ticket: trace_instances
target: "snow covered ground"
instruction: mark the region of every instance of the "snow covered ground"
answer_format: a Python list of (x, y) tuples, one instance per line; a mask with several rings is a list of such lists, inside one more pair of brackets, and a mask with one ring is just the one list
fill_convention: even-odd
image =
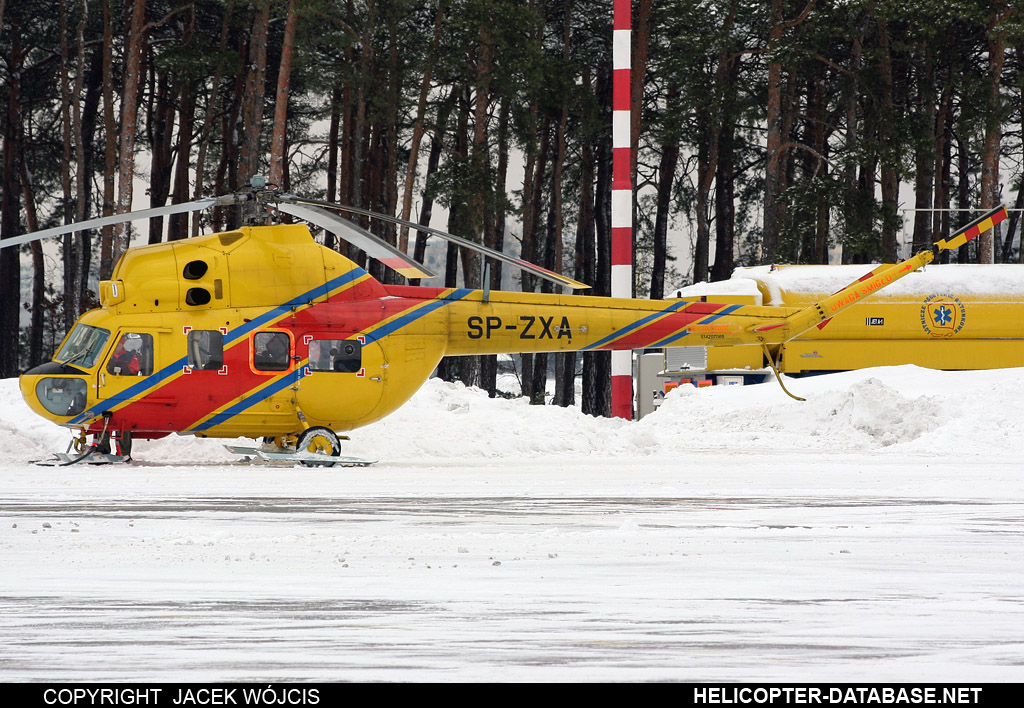
[(133, 465), (44, 468), (29, 462), (66, 448), (68, 433), (30, 414), (11, 379), (0, 386), (0, 681), (285, 681), (292, 680), (645, 681), (1024, 681), (1024, 369), (953, 373), (897, 366), (787, 382), (807, 403), (790, 400), (775, 385), (679, 390), (655, 414), (636, 423), (586, 417), (575, 410), (531, 406), (432, 380), (398, 414), (354, 434), (346, 453), (381, 460), (369, 469), (312, 469), (239, 464), (216, 442), (177, 437), (136, 446)]

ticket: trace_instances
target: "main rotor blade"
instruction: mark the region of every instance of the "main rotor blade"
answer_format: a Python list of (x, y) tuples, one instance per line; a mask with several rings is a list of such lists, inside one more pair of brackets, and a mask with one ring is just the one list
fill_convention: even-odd
[(418, 224), (396, 217), (348, 206), (317, 200), (302, 198), (289, 195), (281, 195), (297, 202), (316, 205), (378, 219), (405, 226), (416, 230), (423, 231), (508, 264), (521, 270), (525, 270), (559, 285), (575, 289), (585, 289), (591, 287), (583, 283), (528, 262), (511, 256), (452, 234)]
[[(9, 238), (0, 240), (0, 248), (18, 245), (53, 236), (58, 236), (117, 224), (122, 222), (145, 219), (187, 212), (198, 211), (222, 203), (229, 203), (225, 199), (207, 198), (184, 203), (130, 212), (92, 219), (61, 226), (54, 227)], [(233, 195), (230, 203), (234, 203)]]
[(279, 210), (310, 222), (328, 231), (332, 232), (368, 254), (368, 256), (408, 278), (430, 278), (436, 275), (406, 254), (372, 233), (343, 218), (316, 206), (302, 205), (290, 201), (292, 195), (280, 195), (281, 201), (276, 205)]

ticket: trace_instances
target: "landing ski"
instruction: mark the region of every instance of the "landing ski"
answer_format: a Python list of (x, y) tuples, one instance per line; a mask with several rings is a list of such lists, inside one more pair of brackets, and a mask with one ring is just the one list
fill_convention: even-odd
[(132, 458), (127, 455), (122, 455), (98, 453), (94, 453), (72, 456), (65, 453), (54, 453), (54, 459), (48, 460), (37, 460), (32, 463), (38, 466), (67, 466), (75, 464), (84, 464), (95, 465), (110, 464), (130, 462)]
[(265, 450), (259, 447), (234, 445), (224, 445), (230, 453), (241, 455), (249, 459), (257, 458), (267, 462), (282, 463), (299, 463), (309, 466), (365, 467), (376, 463), (378, 461), (348, 456), (331, 456), (306, 452), (295, 452)]

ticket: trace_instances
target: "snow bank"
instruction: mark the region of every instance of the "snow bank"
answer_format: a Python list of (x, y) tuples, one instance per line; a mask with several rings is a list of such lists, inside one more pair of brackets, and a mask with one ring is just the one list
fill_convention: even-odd
[[(786, 305), (783, 293), (799, 293), (818, 297), (831, 294), (854, 282), (878, 266), (874, 264), (861, 265), (833, 265), (761, 266), (736, 268), (730, 280), (711, 283), (701, 283), (676, 291), (677, 297), (690, 297), (722, 295), (753, 295), (761, 284), (768, 297), (767, 305)], [(877, 301), (903, 301), (909, 298), (917, 300), (921, 295), (940, 292), (955, 293), (962, 299), (1004, 297), (1018, 300), (1024, 297), (1024, 266), (1013, 264), (978, 265), (974, 264), (941, 265), (932, 265), (908, 275), (872, 296)]]
[[(775, 383), (741, 387), (680, 388), (673, 391), (655, 413), (636, 423), (583, 415), (578, 408), (528, 405), (524, 399), (489, 399), (485, 392), (432, 378), (403, 408), (384, 420), (353, 432), (345, 453), (389, 461), (555, 457), (681, 455), (696, 449), (875, 451), (909, 453), (987, 454), (1024, 451), (1024, 418), (1020, 414), (1024, 391), (1024, 369), (944, 373), (907, 365), (787, 380), (789, 390), (808, 399), (802, 403), (787, 397)], [(15, 379), (0, 381), (0, 452), (12, 462), (44, 458), (68, 445), (69, 432), (34, 415), (23, 402)], [(214, 463), (233, 460), (218, 441), (175, 436), (157, 441), (139, 441), (135, 456), (141, 460)]]

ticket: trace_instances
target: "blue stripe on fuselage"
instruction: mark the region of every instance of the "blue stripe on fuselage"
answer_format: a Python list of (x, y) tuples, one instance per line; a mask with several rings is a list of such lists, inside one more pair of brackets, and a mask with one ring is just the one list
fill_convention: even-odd
[(646, 316), (606, 337), (583, 348), (582, 351), (588, 351), (593, 350), (617, 340), (642, 327), (668, 314), (670, 314), (687, 305), (691, 304), (691, 301), (679, 301), (656, 313)]
[[(355, 268), (284, 303), (275, 307), (231, 330), (224, 336), (224, 344), (240, 339), (255, 329), (282, 316), (294, 308), (304, 305), (310, 305), (318, 298), (325, 297), (335, 290), (351, 283), (368, 274), (363, 268)], [(64, 426), (73, 426), (82, 425), (100, 415), (103, 411), (112, 409), (130, 400), (144, 396), (149, 390), (159, 385), (171, 376), (181, 371), (188, 361), (187, 356), (177, 360), (115, 395), (98, 402), (86, 411), (67, 422)]]
[(367, 343), (374, 342), (392, 334), (398, 330), (450, 303), (463, 299), (471, 293), (473, 289), (458, 289), (450, 293), (445, 297), (428, 302), (424, 305), (398, 317), (365, 335)]
[[(647, 346), (652, 348), (666, 347), (691, 333), (685, 329), (684, 330)], [(691, 324), (707, 324), (712, 322), (723, 316), (730, 314), (743, 305), (729, 305), (720, 312), (697, 321)]]

